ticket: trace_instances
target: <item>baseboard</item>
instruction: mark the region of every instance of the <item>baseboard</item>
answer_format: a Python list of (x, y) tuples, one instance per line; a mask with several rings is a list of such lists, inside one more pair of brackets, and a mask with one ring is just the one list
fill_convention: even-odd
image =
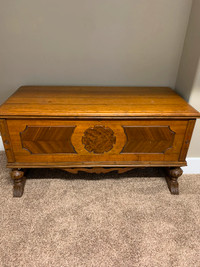
[(189, 166), (182, 167), (184, 174), (200, 174), (200, 160), (199, 156), (197, 159), (196, 157), (194, 158), (190, 157), (186, 159), (187, 161), (187, 165)]
[[(184, 174), (200, 174), (200, 158), (194, 158), (190, 157), (192, 158), (187, 158), (187, 162), (188, 166), (182, 167), (184, 172)], [(0, 137), (0, 151), (4, 151), (3, 143), (2, 140), (1, 135)]]
[(0, 135), (0, 151), (4, 151), (3, 142), (2, 141), (2, 137)]

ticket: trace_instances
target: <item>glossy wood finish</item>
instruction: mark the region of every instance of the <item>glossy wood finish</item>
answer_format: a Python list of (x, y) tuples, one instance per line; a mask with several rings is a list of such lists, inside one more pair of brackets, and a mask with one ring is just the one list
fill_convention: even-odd
[(177, 179), (182, 173), (180, 167), (186, 165), (186, 157), (196, 118), (200, 117), (199, 113), (171, 89), (166, 87), (118, 87), (42, 86), (22, 86), (0, 107), (0, 127), (8, 162), (7, 167), (14, 168), (11, 175), (14, 181), (14, 196), (21, 196), (23, 192), (25, 179), (24, 172), (21, 168), (59, 168), (76, 173), (80, 170), (99, 173), (114, 170), (121, 172), (137, 167), (146, 167), (153, 166), (168, 167), (166, 178), (171, 194), (178, 194), (178, 184)]
[[(132, 165), (133, 162), (143, 166), (143, 162), (149, 162), (149, 165), (159, 162), (158, 166), (162, 166), (163, 162), (171, 164), (179, 162), (179, 157), (188, 123), (188, 120), (97, 120), (85, 120), (81, 121), (71, 120), (48, 120), (8, 119), (8, 127), (10, 135), (12, 141), (12, 145), (15, 157), (17, 163), (27, 163), (31, 163), (36, 166), (42, 163), (44, 164), (48, 162), (49, 166), (62, 165), (70, 166), (77, 163), (83, 167), (87, 164), (91, 166), (104, 166), (105, 162), (113, 166), (115, 164), (119, 165), (128, 164)], [(54, 153), (32, 154), (26, 149), (22, 145), (20, 134), (27, 126), (33, 128), (38, 126), (42, 129), (46, 127), (58, 128), (61, 127), (63, 128), (72, 126), (75, 127), (71, 139), (72, 146), (73, 146), (76, 153)], [(137, 141), (131, 148), (133, 153), (127, 153), (123, 152), (124, 147), (127, 143), (127, 137), (124, 131), (125, 126), (129, 127), (132, 126), (136, 128), (142, 127), (147, 130), (146, 137), (150, 143), (152, 136), (152, 131), (148, 132), (148, 128), (155, 127), (155, 129), (161, 128), (162, 130), (153, 131), (154, 137), (161, 152), (155, 151), (149, 151), (149, 147), (145, 148), (142, 142), (138, 146)], [(91, 141), (90, 145), (93, 144), (93, 148), (102, 149), (99, 153), (94, 153), (93, 150), (88, 149), (83, 141), (85, 137), (85, 132), (96, 127), (101, 130), (101, 131), (96, 131), (88, 137)], [(168, 149), (163, 150), (163, 141), (163, 137), (169, 139), (167, 145)], [(42, 145), (49, 149), (49, 136), (47, 133), (46, 140), (46, 144)], [(107, 137), (105, 137), (106, 129), (110, 129)], [(105, 140), (105, 146), (99, 146), (102, 142), (102, 140)], [(43, 136), (43, 142), (45, 143), (45, 136)], [(66, 145), (65, 149), (67, 150), (68, 146)], [(171, 144), (172, 140), (173, 137), (173, 145)], [(104, 129), (103, 135), (102, 129)]]
[(82, 138), (82, 142), (85, 148), (88, 152), (92, 152), (96, 154), (102, 154), (111, 150), (116, 142), (116, 138), (112, 129), (108, 127), (106, 127), (102, 125), (96, 125), (93, 127), (89, 127), (91, 128), (86, 129)]
[(10, 162), (15, 162), (15, 157), (13, 151), (11, 142), (9, 132), (7, 126), (7, 121), (4, 119), (0, 119), (0, 130), (2, 137), (3, 142), (5, 151), (7, 157), (7, 161)]
[(175, 135), (176, 133), (171, 130), (169, 126), (123, 126), (125, 133), (127, 137), (127, 141), (121, 153), (154, 153), (161, 153), (165, 154), (166, 150), (171, 149), (174, 141)]
[(185, 136), (183, 142), (183, 143), (180, 155), (179, 160), (180, 161), (184, 160), (186, 157), (189, 146), (191, 139), (193, 131), (195, 124), (195, 120), (188, 120), (187, 129), (186, 127)]
[(146, 117), (150, 118), (154, 117), (199, 117), (199, 113), (194, 109), (183, 99), (172, 90), (166, 87), (106, 87), (56, 86), (22, 86), (0, 107), (0, 117), (6, 118), (9, 117), (22, 117), (26, 116), (31, 117), (66, 117), (70, 118), (97, 117)]
[(7, 166), (9, 168), (59, 168), (63, 169), (68, 168), (74, 168), (72, 167), (79, 168), (104, 167), (126, 167), (132, 167), (130, 166), (137, 167), (164, 167), (164, 166), (168, 167), (187, 166), (187, 162), (186, 161), (180, 162), (182, 161), (173, 161), (169, 162), (161, 161), (122, 161), (124, 162), (118, 161), (113, 161), (109, 162), (105, 161), (98, 162), (100, 161), (92, 162), (83, 162), (77, 161), (71, 162), (65, 161), (67, 162), (58, 162), (54, 163), (44, 162), (36, 162), (38, 163), (32, 162), (22, 162), (8, 163)]
[(28, 126), (28, 124), (24, 130), (24, 131), (20, 132), (21, 142), (22, 148), (25, 148), (31, 154), (45, 154), (66, 153), (76, 153), (76, 152), (71, 142), (71, 138), (75, 128), (75, 126)]

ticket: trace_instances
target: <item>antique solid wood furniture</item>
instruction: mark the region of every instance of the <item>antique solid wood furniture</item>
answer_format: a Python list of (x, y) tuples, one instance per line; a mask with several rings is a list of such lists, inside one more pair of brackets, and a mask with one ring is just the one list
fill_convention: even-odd
[(135, 167), (165, 167), (167, 184), (172, 194), (178, 194), (178, 178), (183, 173), (180, 167), (186, 165), (186, 156), (196, 119), (200, 114), (170, 88), (164, 87), (98, 87), (44, 86), (21, 86), (0, 108), (0, 128), (7, 158), (7, 167), (12, 169), (11, 176), (14, 181), (14, 197), (20, 197), (23, 193), (25, 179), (24, 175), (26, 168), (60, 168), (75, 173), (81, 170), (100, 173), (114, 170), (118, 170), (122, 172)]

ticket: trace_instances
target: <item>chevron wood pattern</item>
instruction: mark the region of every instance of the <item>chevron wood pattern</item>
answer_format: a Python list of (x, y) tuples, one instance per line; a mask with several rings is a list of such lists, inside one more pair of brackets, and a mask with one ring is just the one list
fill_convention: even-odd
[(49, 126), (43, 127), (31, 126), (27, 126), (25, 130), (24, 131), (20, 133), (21, 139), (22, 147), (29, 151), (32, 154), (43, 154), (66, 153), (76, 153), (76, 152), (71, 142), (71, 137), (73, 132), (75, 128), (75, 126), (53, 126), (55, 127)]
[(123, 126), (125, 133), (127, 137), (127, 141), (121, 153), (162, 153), (164, 154), (166, 150), (170, 149), (172, 147), (175, 135), (175, 132), (171, 130), (169, 126)]

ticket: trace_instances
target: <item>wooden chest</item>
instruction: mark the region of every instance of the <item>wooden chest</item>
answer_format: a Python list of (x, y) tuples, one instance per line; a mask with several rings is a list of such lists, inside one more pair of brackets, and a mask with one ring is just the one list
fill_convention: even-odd
[(121, 170), (128, 170), (126, 168), (157, 166), (166, 167), (166, 177), (171, 193), (178, 194), (178, 184), (177, 179), (182, 173), (180, 167), (187, 165), (185, 160), (196, 119), (200, 114), (171, 89), (164, 87), (78, 87), (56, 86), (22, 86), (0, 107), (0, 127), (8, 162), (7, 167), (12, 169), (11, 175), (14, 180), (14, 196), (22, 196), (25, 179), (24, 175), (26, 168), (59, 168), (74, 172), (81, 170), (103, 172), (116, 169)]

